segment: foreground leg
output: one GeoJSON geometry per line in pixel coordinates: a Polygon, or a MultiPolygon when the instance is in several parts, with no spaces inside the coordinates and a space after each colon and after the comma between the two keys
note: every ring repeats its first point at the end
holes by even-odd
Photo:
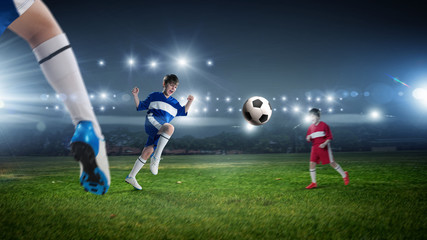
{"type": "Polygon", "coordinates": [[[34,53],[47,80],[63,101],[70,114],[76,130],[71,140],[71,146],[75,159],[79,162],[81,167],[80,176],[80,182],[84,189],[95,194],[103,194],[108,191],[110,184],[110,177],[108,159],[106,154],[104,138],[94,113],[75,57],[67,38],[49,10],[41,1],[36,0],[34,4],[21,16],[12,23],[9,28],[27,41],[32,48],[34,53]]]}

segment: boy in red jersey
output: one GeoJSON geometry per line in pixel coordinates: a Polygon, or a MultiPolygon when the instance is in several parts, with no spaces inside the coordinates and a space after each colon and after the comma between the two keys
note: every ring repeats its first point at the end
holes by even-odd
{"type": "Polygon", "coordinates": [[[339,164],[334,161],[330,144],[330,141],[333,139],[332,134],[328,125],[320,120],[320,110],[316,108],[312,108],[309,112],[313,124],[310,125],[307,132],[306,139],[308,142],[312,142],[312,146],[310,160],[310,172],[312,183],[305,188],[308,189],[317,188],[316,177],[316,164],[320,163],[325,164],[330,164],[343,178],[345,186],[349,184],[349,177],[348,172],[344,171],[339,164]]]}

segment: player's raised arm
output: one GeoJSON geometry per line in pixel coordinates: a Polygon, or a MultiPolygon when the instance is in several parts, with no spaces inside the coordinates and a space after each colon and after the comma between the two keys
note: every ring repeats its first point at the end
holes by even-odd
{"type": "Polygon", "coordinates": [[[190,95],[187,97],[187,102],[185,106],[185,111],[187,114],[189,110],[192,103],[194,99],[194,96],[190,95]]]}
{"type": "Polygon", "coordinates": [[[138,87],[134,87],[132,90],[132,93],[134,97],[134,101],[137,108],[138,108],[140,101],[138,96],[139,92],[139,88],[138,87]]]}

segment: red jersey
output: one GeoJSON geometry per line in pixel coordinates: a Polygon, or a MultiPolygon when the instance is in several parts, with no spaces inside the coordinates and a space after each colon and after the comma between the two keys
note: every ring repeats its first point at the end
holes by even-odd
{"type": "Polygon", "coordinates": [[[315,124],[311,124],[308,129],[306,137],[308,136],[312,136],[311,137],[312,146],[317,146],[323,143],[327,140],[329,139],[331,140],[333,139],[332,134],[328,125],[325,123],[321,121],[320,121],[317,126],[315,124]]]}

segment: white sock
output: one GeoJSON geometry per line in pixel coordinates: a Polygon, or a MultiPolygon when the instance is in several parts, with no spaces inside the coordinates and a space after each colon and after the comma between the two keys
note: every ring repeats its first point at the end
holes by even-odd
{"type": "Polygon", "coordinates": [[[161,133],[160,136],[159,141],[158,139],[157,147],[154,153],[154,157],[158,159],[160,159],[162,152],[164,148],[168,142],[171,136],[165,133],[161,133]]]}
{"type": "Polygon", "coordinates": [[[135,178],[136,174],[139,172],[146,162],[146,160],[142,159],[140,155],[139,157],[136,161],[133,168],[128,176],[130,177],[135,178]]]}
{"type": "Polygon", "coordinates": [[[334,168],[337,172],[341,174],[342,178],[346,177],[346,176],[344,171],[338,163],[336,168],[334,168]]]}
{"type": "Polygon", "coordinates": [[[311,169],[309,170],[310,172],[311,179],[313,183],[316,183],[316,169],[311,169]]]}
{"type": "Polygon", "coordinates": [[[91,103],[77,63],[76,59],[66,35],[63,33],[44,42],[32,50],[33,52],[39,62],[41,69],[51,86],[52,86],[63,101],[71,116],[74,125],[77,125],[81,121],[91,121],[93,125],[96,134],[100,137],[102,136],[100,127],[93,111],[91,103]]]}

